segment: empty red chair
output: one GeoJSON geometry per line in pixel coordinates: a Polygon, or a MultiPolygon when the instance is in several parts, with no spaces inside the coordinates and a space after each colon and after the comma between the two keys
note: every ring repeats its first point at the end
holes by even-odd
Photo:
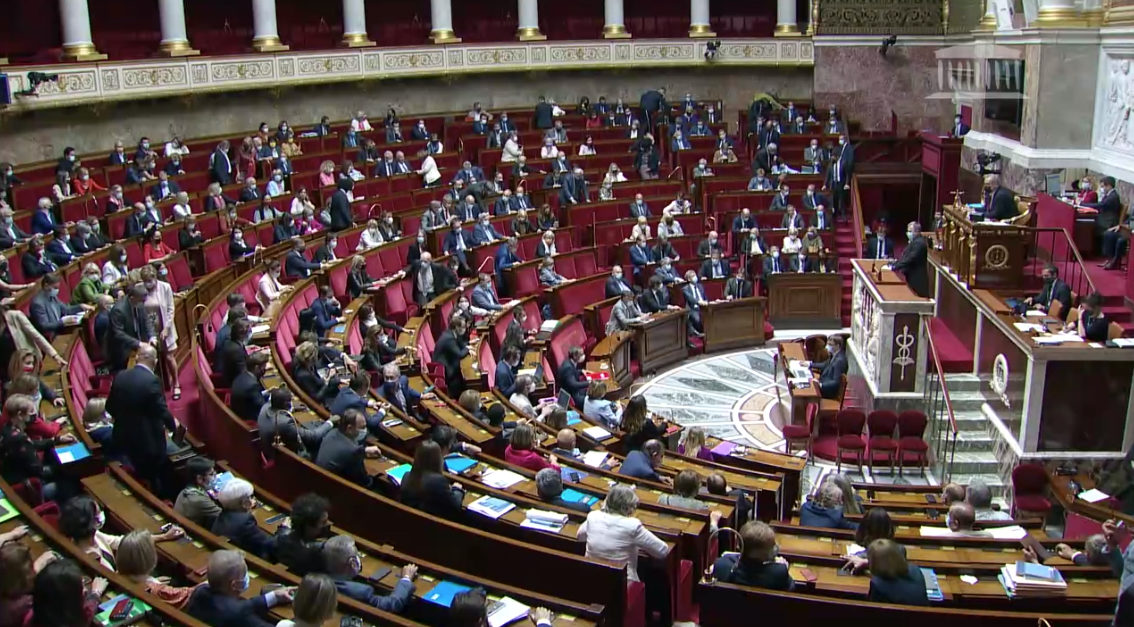
{"type": "Polygon", "coordinates": [[[927,464],[928,444],[924,441],[923,434],[928,422],[925,414],[918,410],[907,410],[898,415],[898,445],[897,454],[899,470],[899,476],[901,476],[907,453],[914,455],[918,462],[920,468],[924,468],[927,464]]]}
{"type": "Polygon", "coordinates": [[[1014,469],[1011,476],[1013,491],[1012,512],[1013,518],[1023,517],[1024,513],[1033,513],[1042,517],[1046,515],[1051,508],[1051,504],[1046,495],[1048,480],[1046,472],[1043,466],[1039,464],[1021,464],[1014,469]]]}
{"type": "Polygon", "coordinates": [[[897,414],[889,410],[874,410],[867,416],[868,442],[867,460],[872,473],[875,453],[880,453],[884,455],[889,463],[891,476],[893,472],[893,468],[898,446],[893,436],[898,420],[897,414]]]}
{"type": "Polygon", "coordinates": [[[785,444],[785,453],[789,455],[793,453],[794,444],[803,441],[805,442],[804,449],[808,455],[808,461],[811,458],[814,434],[813,428],[816,416],[818,412],[818,404],[814,403],[807,404],[805,415],[805,424],[799,425],[791,424],[787,424],[782,428],[785,444]]]}
{"type": "Polygon", "coordinates": [[[866,441],[862,434],[862,431],[866,421],[866,415],[859,409],[841,409],[836,416],[836,427],[837,431],[836,452],[837,469],[841,472],[841,463],[844,452],[850,452],[855,454],[860,472],[862,471],[863,455],[866,449],[866,441]]]}

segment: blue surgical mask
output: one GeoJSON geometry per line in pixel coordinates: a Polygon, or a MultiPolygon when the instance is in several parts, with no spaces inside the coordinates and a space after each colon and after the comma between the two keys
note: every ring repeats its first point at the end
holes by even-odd
{"type": "Polygon", "coordinates": [[[247,590],[250,586],[251,576],[250,578],[250,574],[247,570],[242,580],[241,586],[239,592],[243,592],[247,590]]]}

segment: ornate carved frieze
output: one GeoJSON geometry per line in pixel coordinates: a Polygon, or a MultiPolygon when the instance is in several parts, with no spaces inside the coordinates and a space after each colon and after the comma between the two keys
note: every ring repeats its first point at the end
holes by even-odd
{"type": "Polygon", "coordinates": [[[838,34],[849,35],[857,34],[936,35],[944,34],[944,12],[942,0],[821,0],[818,4],[818,35],[838,34]]]}

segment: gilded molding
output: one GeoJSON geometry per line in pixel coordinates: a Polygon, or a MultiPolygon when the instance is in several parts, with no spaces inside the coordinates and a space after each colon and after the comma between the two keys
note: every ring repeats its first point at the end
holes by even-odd
{"type": "MultiPolygon", "coordinates": [[[[299,52],[294,51],[222,57],[184,57],[55,65],[20,66],[7,68],[13,93],[27,88],[27,71],[59,73],[60,81],[40,85],[38,98],[17,98],[7,112],[96,104],[141,96],[157,98],[268,87],[281,87],[375,79],[500,72],[627,69],[646,67],[705,68],[702,44],[684,38],[664,40],[605,39],[574,42],[522,42],[386,48],[371,47],[299,52]]],[[[810,37],[770,38],[724,39],[712,65],[746,67],[811,67],[814,63],[814,46],[810,37]]]]}
{"type": "Polygon", "coordinates": [[[944,33],[946,13],[943,9],[943,0],[824,0],[817,6],[818,20],[817,35],[841,34],[920,35],[939,35],[944,33]]]}

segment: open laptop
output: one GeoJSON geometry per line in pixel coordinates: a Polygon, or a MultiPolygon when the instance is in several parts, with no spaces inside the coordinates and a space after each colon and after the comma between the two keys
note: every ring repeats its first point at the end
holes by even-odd
{"type": "Polygon", "coordinates": [[[570,409],[572,402],[572,398],[569,392],[565,390],[560,390],[557,400],[557,405],[566,410],[570,409]]]}

